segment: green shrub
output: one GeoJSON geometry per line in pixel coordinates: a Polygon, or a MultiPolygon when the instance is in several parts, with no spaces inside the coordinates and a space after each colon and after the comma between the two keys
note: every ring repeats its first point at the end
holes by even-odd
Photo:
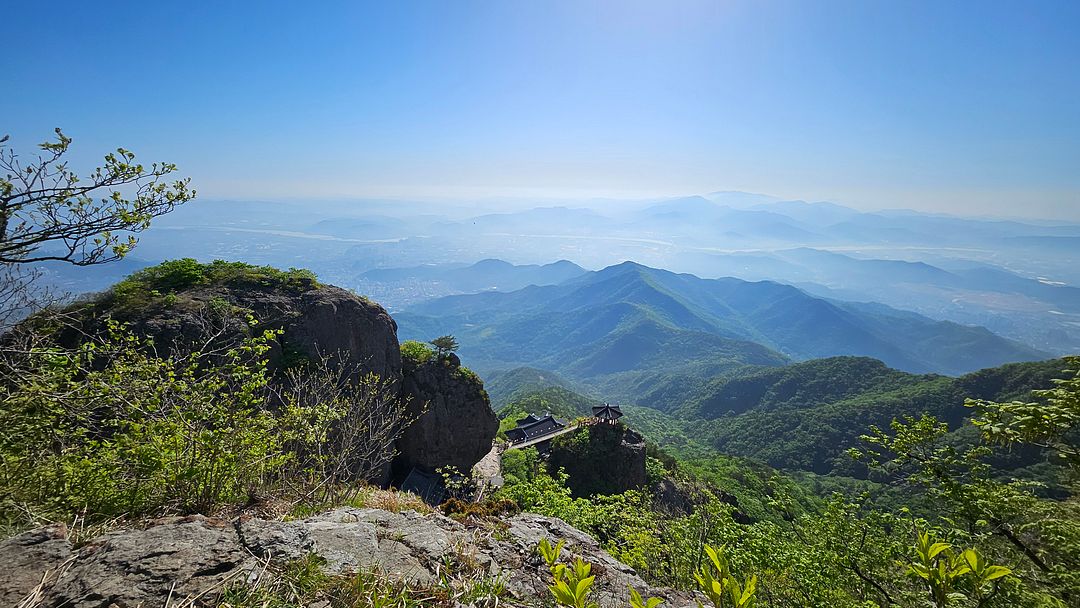
{"type": "Polygon", "coordinates": [[[171,292],[185,289],[206,282],[208,277],[207,268],[192,258],[184,258],[179,260],[165,261],[160,264],[135,273],[136,280],[161,291],[171,292]]]}
{"type": "Polygon", "coordinates": [[[529,447],[522,449],[508,449],[502,455],[502,472],[506,486],[532,481],[542,471],[542,464],[537,450],[533,447],[529,447]]]}
{"type": "Polygon", "coordinates": [[[20,508],[32,508],[41,513],[67,514],[82,511],[105,516],[159,512],[163,510],[208,511],[216,504],[244,500],[248,489],[259,485],[288,460],[281,421],[264,405],[267,385],[265,355],[274,336],[268,331],[229,351],[221,363],[212,364],[198,353],[166,360],[150,354],[149,344],[112,322],[108,338],[89,341],[72,351],[49,348],[33,348],[0,416],[0,425],[20,431],[0,438],[0,452],[6,473],[2,482],[6,503],[2,507],[8,516],[20,508]]]}
{"type": "Polygon", "coordinates": [[[318,287],[316,276],[310,271],[291,268],[285,271],[268,266],[256,266],[240,262],[230,262],[218,260],[204,265],[191,257],[168,261],[137,271],[113,287],[106,296],[105,302],[123,311],[144,306],[149,302],[157,302],[170,307],[177,304],[176,294],[201,285],[223,285],[236,287],[277,288],[295,292],[318,287]]]}
{"type": "Polygon", "coordinates": [[[464,366],[459,366],[456,371],[457,375],[472,384],[477,385],[482,385],[483,383],[482,379],[472,370],[464,366]]]}
{"type": "Polygon", "coordinates": [[[222,505],[245,502],[254,492],[261,495],[300,491],[303,499],[322,504],[350,499],[357,480],[389,459],[393,442],[404,423],[404,408],[392,384],[370,374],[355,382],[345,382],[342,370],[325,361],[288,374],[288,391],[272,385],[267,366],[270,344],[280,332],[266,331],[223,353],[184,352],[165,358],[156,355],[150,343],[111,321],[108,336],[89,340],[71,351],[44,343],[30,346],[21,360],[6,352],[0,359],[7,382],[0,422],[0,476],[0,517],[10,525],[31,524],[41,520],[69,520],[76,513],[89,520],[179,512],[213,512],[222,505]]]}
{"type": "Polygon", "coordinates": [[[668,471],[664,466],[663,462],[651,456],[646,456],[646,477],[647,483],[651,485],[660,482],[668,475],[668,471]]]}
{"type": "Polygon", "coordinates": [[[409,340],[402,343],[400,347],[402,357],[415,365],[420,365],[429,361],[435,356],[435,351],[427,345],[417,341],[409,340]]]}

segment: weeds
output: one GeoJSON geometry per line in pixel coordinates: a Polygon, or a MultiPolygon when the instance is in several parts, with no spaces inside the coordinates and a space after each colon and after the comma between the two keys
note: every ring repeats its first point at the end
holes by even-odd
{"type": "Polygon", "coordinates": [[[219,608],[281,608],[319,604],[334,608],[350,608],[360,606],[375,608],[410,608],[422,606],[453,606],[449,595],[442,589],[426,589],[393,580],[375,571],[341,574],[328,574],[321,569],[326,563],[314,554],[271,569],[253,583],[234,585],[226,589],[213,605],[219,608]]]}

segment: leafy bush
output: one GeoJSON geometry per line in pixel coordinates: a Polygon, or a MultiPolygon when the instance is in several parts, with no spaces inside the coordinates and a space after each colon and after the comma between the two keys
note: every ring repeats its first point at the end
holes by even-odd
{"type": "Polygon", "coordinates": [[[400,346],[401,354],[403,358],[415,365],[421,365],[432,359],[435,355],[435,351],[427,345],[421,342],[412,340],[404,341],[400,346]]]}
{"type": "Polygon", "coordinates": [[[164,292],[172,292],[186,289],[208,281],[208,267],[191,258],[168,261],[136,272],[128,280],[132,282],[141,284],[147,288],[164,292]]]}
{"type": "Polygon", "coordinates": [[[746,581],[745,585],[741,585],[731,571],[729,563],[723,551],[717,550],[707,544],[703,548],[709,559],[707,563],[701,566],[695,576],[699,588],[709,599],[715,608],[750,608],[754,602],[758,577],[752,576],[746,581]]]}
{"type": "Polygon", "coordinates": [[[369,375],[357,383],[344,382],[344,372],[325,361],[289,378],[288,391],[271,384],[266,357],[277,332],[267,331],[223,351],[176,353],[165,359],[156,355],[150,341],[137,337],[113,321],[107,336],[92,339],[73,349],[64,349],[43,341],[12,345],[0,354],[0,372],[6,383],[0,422],[0,517],[12,524],[69,518],[76,513],[94,519],[172,512],[212,512],[223,504],[245,502],[253,493],[299,492],[303,500],[324,501],[348,498],[335,494],[344,482],[364,477],[387,462],[394,439],[405,423],[404,408],[388,383],[369,375]]]}
{"type": "Polygon", "coordinates": [[[464,366],[459,366],[455,373],[461,378],[474,385],[482,385],[483,382],[479,375],[470,369],[464,366]]]}
{"type": "Polygon", "coordinates": [[[538,453],[534,446],[521,449],[508,449],[502,455],[502,472],[506,485],[512,485],[532,481],[541,472],[543,467],[538,453]]]}
{"type": "Polygon", "coordinates": [[[647,483],[650,485],[660,482],[667,476],[669,472],[665,467],[663,462],[658,459],[651,456],[646,456],[646,475],[647,483]]]}
{"type": "Polygon", "coordinates": [[[166,306],[174,306],[177,302],[176,294],[203,285],[222,285],[234,287],[273,288],[297,292],[320,286],[311,271],[292,268],[284,271],[270,266],[256,266],[240,262],[217,260],[205,265],[190,257],[168,261],[137,271],[111,288],[104,298],[104,304],[117,308],[121,312],[144,306],[150,302],[159,302],[166,306]]]}
{"type": "Polygon", "coordinates": [[[549,568],[552,583],[548,588],[556,603],[567,608],[594,608],[597,604],[590,599],[595,576],[591,575],[592,565],[585,562],[579,555],[570,567],[558,561],[565,541],[561,540],[554,546],[545,538],[540,541],[537,550],[549,568]]]}
{"type": "Polygon", "coordinates": [[[263,405],[267,381],[264,356],[274,335],[269,331],[228,351],[221,362],[212,364],[198,353],[163,360],[148,354],[148,344],[112,322],[109,337],[85,343],[72,352],[50,347],[32,348],[0,414],[0,425],[19,431],[2,436],[0,446],[5,472],[3,484],[8,501],[2,507],[8,516],[22,508],[45,515],[85,511],[106,516],[177,510],[208,510],[218,503],[243,500],[249,487],[259,485],[285,462],[283,424],[263,405]]]}

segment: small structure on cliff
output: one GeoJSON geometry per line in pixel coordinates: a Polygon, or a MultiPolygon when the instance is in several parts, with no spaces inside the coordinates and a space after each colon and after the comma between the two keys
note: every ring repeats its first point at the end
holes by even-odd
{"type": "Polygon", "coordinates": [[[518,427],[509,430],[506,434],[511,444],[517,444],[555,433],[567,427],[567,421],[558,419],[550,413],[545,413],[542,417],[531,414],[518,421],[518,427]]]}
{"type": "Polygon", "coordinates": [[[600,422],[603,422],[614,425],[618,419],[622,417],[623,413],[618,405],[614,405],[606,403],[602,405],[592,407],[593,418],[600,422]]]}

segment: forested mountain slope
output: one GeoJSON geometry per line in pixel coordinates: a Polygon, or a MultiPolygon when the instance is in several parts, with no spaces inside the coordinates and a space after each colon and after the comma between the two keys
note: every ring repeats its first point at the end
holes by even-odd
{"type": "MultiPolygon", "coordinates": [[[[1027,398],[1032,390],[1052,387],[1054,378],[1064,377],[1064,360],[1009,364],[953,378],[934,374],[918,375],[895,370],[874,359],[862,357],[831,357],[776,367],[745,367],[712,377],[671,376],[648,391],[622,401],[627,421],[654,442],[686,458],[718,454],[752,457],[779,468],[861,476],[844,453],[873,425],[886,428],[893,419],[929,413],[956,429],[972,411],[963,405],[966,398],[1004,401],[1027,398]]],[[[556,376],[535,370],[515,370],[497,375],[494,384],[506,400],[498,403],[501,418],[509,413],[550,411],[567,418],[586,414],[589,406],[605,399],[607,395],[584,396],[556,376]]],[[[1029,451],[1000,464],[1008,468],[1030,466],[1040,457],[1029,451]]],[[[966,435],[955,439],[964,443],[974,438],[966,435]]]]}
{"type": "Polygon", "coordinates": [[[814,297],[794,287],[770,282],[749,282],[731,278],[710,280],[654,269],[627,261],[553,286],[531,287],[509,293],[489,293],[449,297],[422,303],[396,316],[403,336],[420,339],[449,333],[459,337],[463,353],[481,369],[533,366],[556,371],[575,379],[610,381],[612,375],[624,373],[647,374],[668,369],[675,372],[689,364],[707,365],[711,374],[745,365],[780,365],[787,357],[798,360],[844,355],[871,356],[906,372],[959,374],[1008,362],[1041,359],[1043,354],[995,335],[983,328],[938,321],[885,306],[836,302],[814,297]]]}
{"type": "Polygon", "coordinates": [[[957,378],[935,375],[914,375],[892,369],[871,358],[839,357],[793,364],[785,367],[751,369],[718,377],[695,387],[662,386],[635,401],[648,409],[635,415],[641,407],[629,410],[646,434],[675,449],[690,446],[689,452],[697,454],[704,445],[719,453],[757,458],[779,468],[848,473],[851,462],[843,455],[872,425],[886,428],[893,419],[929,413],[956,429],[972,412],[963,405],[966,397],[1001,401],[1026,398],[1032,390],[1052,387],[1054,378],[1064,377],[1065,362],[1061,360],[1011,364],[975,372],[957,378]]]}

